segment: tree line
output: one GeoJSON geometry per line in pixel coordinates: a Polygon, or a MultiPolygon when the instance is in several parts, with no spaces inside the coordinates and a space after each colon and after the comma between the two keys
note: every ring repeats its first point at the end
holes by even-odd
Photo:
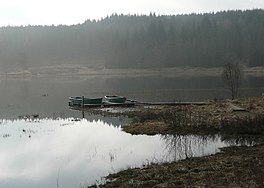
{"type": "Polygon", "coordinates": [[[264,58],[264,10],[259,9],[242,11],[241,10],[233,11],[226,11],[214,13],[179,15],[169,16],[152,14],[148,15],[120,15],[114,14],[103,19],[99,20],[88,20],[81,24],[68,26],[64,25],[52,26],[25,26],[15,27],[9,26],[0,28],[0,71],[5,72],[43,66],[67,64],[81,64],[98,68],[157,68],[187,66],[194,67],[219,67],[224,65],[225,59],[231,56],[240,60],[240,62],[248,66],[264,66],[263,60],[264,58]]]}

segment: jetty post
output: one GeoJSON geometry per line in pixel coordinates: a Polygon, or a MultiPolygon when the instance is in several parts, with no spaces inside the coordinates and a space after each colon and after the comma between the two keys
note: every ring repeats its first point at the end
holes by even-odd
{"type": "Polygon", "coordinates": [[[82,96],[82,105],[80,106],[84,107],[84,96],[82,96]]]}

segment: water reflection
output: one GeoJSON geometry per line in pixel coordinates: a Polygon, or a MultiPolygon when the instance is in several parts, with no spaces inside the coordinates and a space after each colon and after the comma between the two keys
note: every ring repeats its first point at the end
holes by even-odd
{"type": "Polygon", "coordinates": [[[209,154],[218,152],[220,147],[224,147],[229,144],[221,141],[221,136],[219,135],[201,136],[195,135],[197,136],[191,135],[186,136],[178,135],[164,135],[166,136],[161,136],[162,141],[163,140],[165,144],[165,148],[167,156],[166,157],[174,161],[187,158],[201,156],[207,155],[209,154]]]}
{"type": "Polygon", "coordinates": [[[235,135],[237,136],[231,135],[222,135],[222,138],[221,139],[226,142],[227,142],[232,145],[239,145],[237,144],[246,145],[255,145],[257,143],[264,143],[263,136],[257,135],[253,136],[249,135],[235,135]]]}
{"type": "Polygon", "coordinates": [[[0,164],[1,168],[0,175],[0,187],[35,187],[42,188],[58,186],[63,188],[85,186],[94,183],[109,173],[116,172],[129,167],[138,167],[151,162],[160,162],[177,160],[191,157],[200,156],[217,152],[218,148],[230,145],[229,143],[221,140],[221,136],[217,135],[209,137],[169,135],[163,136],[160,135],[152,136],[141,135],[135,136],[128,134],[122,131],[120,126],[115,126],[106,123],[100,120],[93,121],[77,118],[59,119],[39,119],[1,120],[0,131],[0,164]]]}

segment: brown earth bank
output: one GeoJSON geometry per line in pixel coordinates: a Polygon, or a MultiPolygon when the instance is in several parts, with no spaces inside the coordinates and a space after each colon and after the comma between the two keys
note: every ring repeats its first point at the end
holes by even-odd
{"type": "Polygon", "coordinates": [[[145,167],[125,170],[116,174],[112,174],[106,177],[106,184],[98,186],[100,187],[154,187],[158,188],[167,187],[264,187],[264,145],[259,145],[251,147],[244,146],[223,148],[220,153],[213,155],[203,157],[191,158],[176,162],[170,163],[149,165],[145,167]]]}

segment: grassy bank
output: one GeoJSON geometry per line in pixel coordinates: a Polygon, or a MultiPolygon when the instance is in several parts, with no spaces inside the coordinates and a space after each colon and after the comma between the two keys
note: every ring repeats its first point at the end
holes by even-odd
{"type": "MultiPolygon", "coordinates": [[[[264,187],[264,145],[261,144],[253,147],[242,146],[222,148],[220,153],[214,155],[194,158],[188,158],[181,161],[170,163],[148,165],[141,168],[128,169],[115,174],[111,174],[105,178],[107,183],[98,187],[194,187],[264,187]]],[[[152,106],[133,111],[129,111],[122,113],[133,119],[132,123],[122,129],[130,134],[146,134],[150,135],[161,134],[181,134],[179,135],[192,134],[207,135],[221,133],[224,140],[241,139],[245,139],[246,143],[264,143],[264,96],[252,98],[242,98],[235,100],[211,101],[210,104],[201,106],[190,105],[186,106],[152,106]],[[246,109],[242,111],[233,111],[229,103],[246,109]]]]}
{"type": "Polygon", "coordinates": [[[161,187],[228,187],[264,187],[264,145],[249,147],[245,146],[235,147],[223,148],[221,153],[209,156],[195,158],[191,158],[176,162],[170,163],[150,165],[144,168],[129,169],[116,174],[112,174],[106,177],[107,181],[106,185],[100,185],[100,187],[161,187]]]}
{"type": "Polygon", "coordinates": [[[124,127],[123,131],[133,134],[149,134],[147,135],[161,134],[216,134],[215,133],[232,134],[264,135],[264,97],[257,97],[253,98],[243,98],[232,101],[227,100],[221,101],[212,101],[210,104],[201,106],[192,105],[184,106],[159,106],[148,108],[144,108],[139,111],[132,111],[125,113],[134,120],[129,126],[124,127]],[[245,109],[244,111],[233,111],[229,103],[236,105],[245,109]]]}

